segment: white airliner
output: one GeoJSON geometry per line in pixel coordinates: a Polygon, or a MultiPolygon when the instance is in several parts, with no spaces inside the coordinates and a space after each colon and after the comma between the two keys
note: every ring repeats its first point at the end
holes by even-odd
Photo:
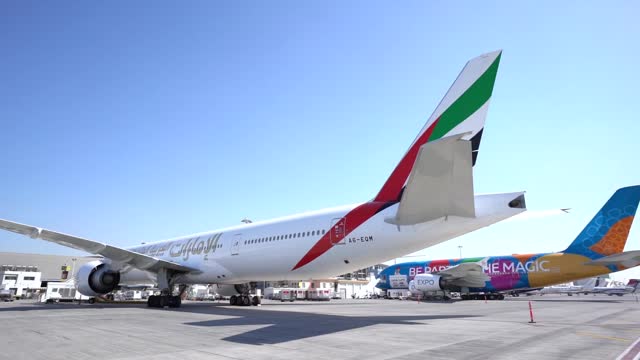
{"type": "Polygon", "coordinates": [[[259,303],[259,298],[249,296],[248,285],[253,281],[324,278],[349,272],[423,249],[511,217],[526,210],[523,192],[473,196],[472,167],[476,160],[486,116],[502,51],[497,51],[480,56],[469,61],[376,196],[366,203],[338,207],[271,220],[246,224],[133,247],[126,249],[19,223],[0,220],[0,228],[104,256],[79,268],[76,279],[79,292],[88,296],[109,293],[120,284],[156,282],[164,294],[150,297],[148,304],[152,307],[180,307],[180,296],[173,294],[174,285],[201,283],[217,284],[218,292],[231,298],[231,304],[247,305],[259,303]]]}

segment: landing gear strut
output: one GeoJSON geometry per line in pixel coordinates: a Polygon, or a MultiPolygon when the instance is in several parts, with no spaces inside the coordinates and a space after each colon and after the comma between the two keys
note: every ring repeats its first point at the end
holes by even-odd
{"type": "Polygon", "coordinates": [[[166,307],[173,308],[179,308],[181,305],[181,296],[187,288],[185,287],[180,287],[180,295],[173,295],[172,290],[174,286],[174,281],[173,273],[165,269],[161,269],[158,273],[157,277],[158,281],[158,287],[162,290],[161,295],[153,295],[148,297],[147,303],[148,307],[162,308],[166,307]]]}

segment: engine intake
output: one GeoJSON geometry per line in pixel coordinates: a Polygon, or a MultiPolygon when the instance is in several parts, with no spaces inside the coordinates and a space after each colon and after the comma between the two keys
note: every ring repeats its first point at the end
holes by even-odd
{"type": "Polygon", "coordinates": [[[76,281],[77,290],[82,294],[88,296],[95,296],[99,294],[105,294],[114,290],[118,285],[120,281],[120,273],[111,269],[108,264],[98,261],[92,261],[82,266],[78,271],[76,281]]]}

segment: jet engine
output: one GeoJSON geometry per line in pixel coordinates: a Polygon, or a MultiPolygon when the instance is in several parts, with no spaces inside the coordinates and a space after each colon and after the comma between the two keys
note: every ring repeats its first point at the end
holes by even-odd
{"type": "Polygon", "coordinates": [[[416,290],[424,292],[433,291],[440,291],[445,289],[445,285],[444,281],[441,276],[437,275],[427,274],[417,274],[411,282],[410,287],[410,291],[416,290]]]}
{"type": "Polygon", "coordinates": [[[235,284],[231,285],[225,284],[215,284],[211,287],[217,294],[221,296],[228,297],[235,295],[245,294],[249,292],[249,284],[235,284]]]}
{"type": "Polygon", "coordinates": [[[92,261],[81,266],[76,276],[76,286],[78,291],[82,294],[88,296],[94,296],[111,292],[117,287],[120,281],[120,272],[112,270],[108,264],[100,261],[92,261]]]}

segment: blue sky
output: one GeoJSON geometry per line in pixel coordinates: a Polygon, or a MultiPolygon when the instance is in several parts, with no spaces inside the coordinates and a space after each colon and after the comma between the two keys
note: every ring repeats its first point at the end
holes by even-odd
{"type": "MultiPolygon", "coordinates": [[[[526,190],[529,209],[573,208],[571,215],[499,224],[420,252],[428,258],[455,258],[462,244],[463,257],[563,250],[618,187],[639,184],[637,95],[640,27],[635,20],[640,7],[636,2],[538,2],[527,4],[508,2],[404,2],[396,7],[387,2],[191,2],[184,4],[161,2],[57,3],[18,1],[4,3],[0,12],[0,117],[2,124],[3,175],[0,179],[0,217],[124,246],[233,225],[246,217],[257,220],[366,200],[373,197],[468,59],[494,49],[504,49],[477,165],[474,171],[476,193],[526,190]]],[[[7,233],[0,233],[0,251],[74,254],[64,247],[7,233]]],[[[626,249],[640,249],[640,225],[634,224],[626,249]]]]}

